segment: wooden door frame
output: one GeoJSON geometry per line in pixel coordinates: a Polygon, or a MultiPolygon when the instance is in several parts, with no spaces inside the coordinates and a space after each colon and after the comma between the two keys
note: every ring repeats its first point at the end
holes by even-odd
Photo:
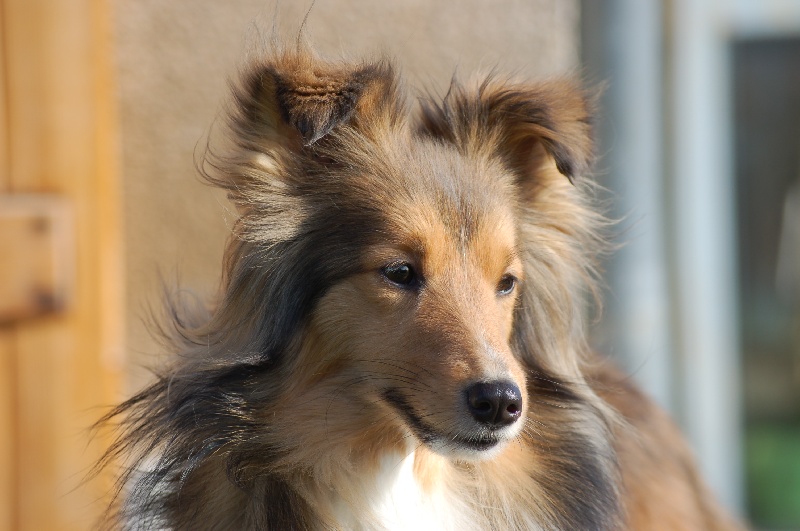
{"type": "Polygon", "coordinates": [[[0,329],[0,459],[0,529],[35,530],[90,529],[104,508],[111,481],[104,476],[81,482],[104,448],[104,437],[89,439],[89,429],[104,407],[118,399],[123,365],[124,319],[122,213],[119,173],[119,143],[113,61],[112,26],[109,0],[0,0],[0,194],[53,194],[70,203],[75,249],[75,291],[65,308],[53,314],[3,325],[0,329]]]}

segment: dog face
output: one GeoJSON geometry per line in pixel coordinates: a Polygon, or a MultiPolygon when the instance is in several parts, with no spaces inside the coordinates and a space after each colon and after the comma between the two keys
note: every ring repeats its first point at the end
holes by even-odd
{"type": "MultiPolygon", "coordinates": [[[[290,53],[254,68],[236,93],[239,111],[233,116],[239,152],[223,182],[242,214],[237,230],[241,244],[232,248],[228,307],[256,316],[257,333],[273,344],[260,350],[288,350],[274,337],[302,337],[299,353],[286,360],[291,397],[307,394],[310,413],[294,415],[284,428],[308,432],[323,408],[327,437],[338,423],[343,433],[400,433],[400,439],[422,442],[438,453],[459,458],[481,459],[494,455],[523,430],[528,413],[529,374],[534,367],[569,375],[577,363],[553,338],[570,338],[573,316],[573,278],[576,248],[582,244],[575,234],[582,218],[576,212],[570,179],[584,168],[590,155],[585,106],[581,94],[565,84],[527,86],[487,81],[472,93],[455,86],[442,105],[424,104],[419,118],[411,120],[396,77],[388,64],[356,65],[324,63],[307,54],[290,53]],[[278,307],[246,309],[253,300],[268,301],[278,307]],[[535,337],[519,338],[520,324],[535,337]]],[[[225,316],[225,303],[217,314],[225,316]]]]}
{"type": "Polygon", "coordinates": [[[341,370],[341,380],[359,383],[344,385],[340,393],[357,410],[372,417],[387,419],[436,451],[454,457],[487,458],[522,430],[526,399],[525,373],[511,346],[514,311],[524,272],[517,248],[510,175],[488,161],[473,161],[431,140],[419,140],[408,137],[392,140],[392,145],[407,144],[404,148],[384,155],[383,173],[365,179],[364,174],[375,168],[360,168],[357,180],[370,182],[370,194],[379,198],[383,217],[374,228],[382,233],[382,240],[361,250],[359,271],[332,286],[316,305],[312,327],[323,344],[314,354],[325,358],[335,370],[325,369],[329,375],[341,370]]]}

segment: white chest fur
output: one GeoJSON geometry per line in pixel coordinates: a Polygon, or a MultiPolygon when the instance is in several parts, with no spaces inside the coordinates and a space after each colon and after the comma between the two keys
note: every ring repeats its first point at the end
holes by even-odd
{"type": "Polygon", "coordinates": [[[477,528],[469,507],[444,484],[433,484],[424,488],[415,476],[414,469],[415,453],[404,457],[397,455],[383,457],[377,474],[366,480],[354,490],[361,499],[354,502],[341,499],[337,502],[335,511],[341,529],[370,531],[385,530],[441,531],[454,530],[464,531],[477,528]]]}

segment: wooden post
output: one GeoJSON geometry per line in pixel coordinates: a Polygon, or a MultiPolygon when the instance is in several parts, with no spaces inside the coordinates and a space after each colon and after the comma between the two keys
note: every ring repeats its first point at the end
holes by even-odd
{"type": "Polygon", "coordinates": [[[105,406],[117,399],[123,342],[123,279],[121,229],[121,201],[118,178],[118,139],[110,37],[111,21],[107,0],[0,0],[0,194],[51,194],[69,205],[73,218],[70,238],[74,244],[73,294],[57,312],[43,316],[22,318],[0,325],[0,475],[0,529],[34,530],[91,529],[103,510],[109,486],[107,477],[81,482],[102,452],[104,439],[89,440],[89,428],[105,406]]]}

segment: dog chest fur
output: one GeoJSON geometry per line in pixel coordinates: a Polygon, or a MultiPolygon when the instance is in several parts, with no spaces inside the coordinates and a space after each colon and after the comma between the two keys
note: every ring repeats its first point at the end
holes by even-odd
{"type": "Polygon", "coordinates": [[[445,486],[440,483],[428,485],[424,487],[415,473],[415,451],[405,456],[394,453],[385,455],[381,458],[376,474],[366,479],[354,489],[364,503],[366,511],[361,511],[351,503],[339,496],[334,503],[334,513],[339,528],[368,531],[414,529],[420,531],[467,529],[474,527],[475,521],[471,511],[446,491],[445,486]],[[374,515],[371,524],[365,522],[364,513],[374,515]]]}

